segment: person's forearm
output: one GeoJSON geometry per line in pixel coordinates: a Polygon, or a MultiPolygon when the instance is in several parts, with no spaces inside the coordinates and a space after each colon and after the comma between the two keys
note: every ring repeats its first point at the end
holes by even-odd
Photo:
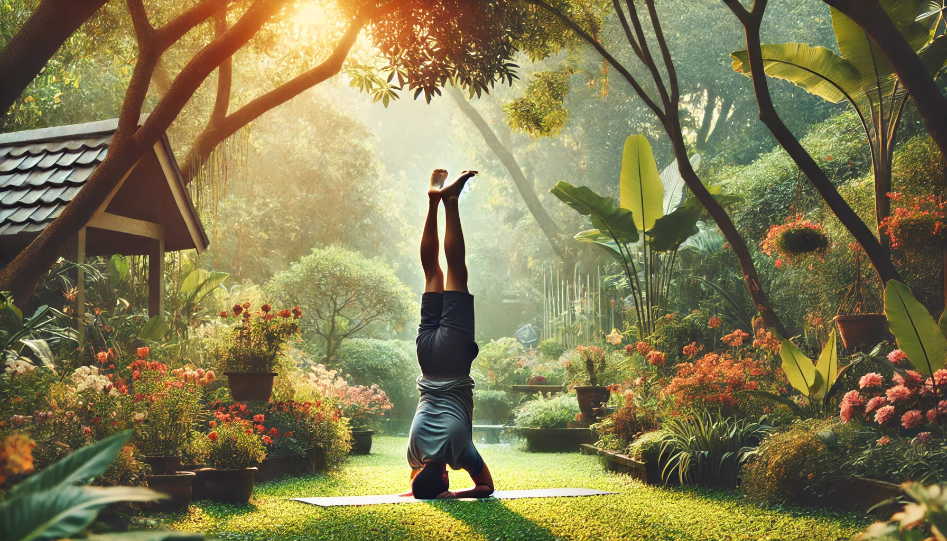
{"type": "Polygon", "coordinates": [[[455,498],[482,498],[490,496],[494,493],[494,488],[486,485],[481,485],[468,489],[458,491],[453,493],[455,498]]]}

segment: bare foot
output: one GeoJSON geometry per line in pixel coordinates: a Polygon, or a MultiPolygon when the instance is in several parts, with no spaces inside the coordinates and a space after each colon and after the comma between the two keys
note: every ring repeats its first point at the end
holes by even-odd
{"type": "Polygon", "coordinates": [[[448,174],[447,170],[443,169],[436,169],[432,172],[428,194],[431,195],[436,195],[440,196],[440,192],[448,174]]]}
{"type": "Polygon", "coordinates": [[[477,171],[463,171],[457,179],[447,186],[440,190],[441,197],[445,199],[459,196],[467,181],[478,173],[477,171]]]}

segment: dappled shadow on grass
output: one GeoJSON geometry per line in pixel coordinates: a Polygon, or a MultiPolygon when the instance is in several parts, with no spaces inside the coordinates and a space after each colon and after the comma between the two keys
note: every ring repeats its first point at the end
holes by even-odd
{"type": "Polygon", "coordinates": [[[453,501],[428,503],[435,506],[455,519],[466,523],[471,530],[490,540],[552,540],[557,538],[552,532],[506,507],[501,500],[487,500],[485,501],[453,501]]]}

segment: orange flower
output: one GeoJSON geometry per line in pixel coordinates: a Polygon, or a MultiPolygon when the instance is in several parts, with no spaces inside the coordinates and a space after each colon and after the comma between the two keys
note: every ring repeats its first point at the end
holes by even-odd
{"type": "Polygon", "coordinates": [[[150,352],[150,348],[148,347],[139,347],[141,348],[137,348],[137,354],[139,358],[139,359],[143,359],[147,358],[150,352]]]}
{"type": "Polygon", "coordinates": [[[217,431],[213,431],[208,434],[208,438],[212,441],[217,441],[219,436],[218,435],[216,432],[217,431]]]}
{"type": "Polygon", "coordinates": [[[32,451],[36,444],[27,436],[22,434],[9,435],[0,440],[0,485],[4,482],[8,476],[23,473],[28,473],[34,470],[32,451]]]}
{"type": "Polygon", "coordinates": [[[223,318],[227,318],[229,314],[228,313],[226,310],[219,312],[219,316],[223,318]]]}
{"type": "Polygon", "coordinates": [[[261,306],[261,310],[263,313],[267,313],[271,311],[272,309],[271,305],[266,303],[261,306]]]}
{"type": "Polygon", "coordinates": [[[108,360],[108,353],[103,351],[96,354],[96,358],[99,363],[101,364],[105,364],[108,360]]]}
{"type": "Polygon", "coordinates": [[[251,306],[251,303],[249,302],[245,302],[242,306],[245,310],[249,310],[251,306]]]}
{"type": "Polygon", "coordinates": [[[722,323],[722,319],[714,314],[708,321],[708,328],[715,329],[713,328],[718,328],[720,327],[722,323]]]}

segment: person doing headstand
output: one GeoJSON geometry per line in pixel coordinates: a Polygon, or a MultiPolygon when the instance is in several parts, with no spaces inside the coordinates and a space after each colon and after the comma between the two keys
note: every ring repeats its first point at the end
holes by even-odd
{"type": "Polygon", "coordinates": [[[404,495],[421,499],[468,498],[487,497],[495,491],[489,469],[472,442],[473,380],[470,376],[470,368],[479,351],[474,334],[474,297],[468,292],[464,240],[458,208],[459,196],[467,180],[476,175],[477,171],[465,171],[450,185],[443,187],[448,172],[437,168],[432,174],[428,193],[429,207],[420,245],[420,254],[426,282],[421,304],[421,318],[417,339],[417,354],[422,374],[417,379],[420,401],[411,426],[408,443],[407,458],[412,471],[410,479],[411,491],[404,495]],[[446,215],[444,249],[447,262],[446,284],[439,262],[439,243],[437,227],[437,217],[440,201],[444,204],[446,215]],[[454,470],[464,469],[468,472],[475,487],[454,492],[449,490],[448,464],[454,470]]]}

